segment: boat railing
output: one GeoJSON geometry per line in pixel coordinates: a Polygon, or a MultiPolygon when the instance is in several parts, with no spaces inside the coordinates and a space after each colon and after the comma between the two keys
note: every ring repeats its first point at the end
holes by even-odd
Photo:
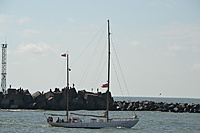
{"type": "Polygon", "coordinates": [[[83,114],[71,113],[69,114],[80,116],[88,116],[101,118],[107,118],[104,116],[93,115],[83,114]]]}

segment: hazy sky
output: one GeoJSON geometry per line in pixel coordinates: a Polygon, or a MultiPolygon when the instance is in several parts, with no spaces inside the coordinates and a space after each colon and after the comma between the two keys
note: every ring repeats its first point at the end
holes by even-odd
{"type": "MultiPolygon", "coordinates": [[[[115,73],[114,67],[119,67],[117,64],[112,67],[112,86],[111,91],[114,96],[118,96],[122,95],[129,96],[138,96],[157,97],[161,92],[163,97],[200,97],[200,0],[136,0],[101,0],[97,1],[93,0],[79,0],[75,1],[63,0],[0,0],[0,43],[8,42],[8,49],[7,86],[28,88],[32,93],[38,90],[43,91],[47,91],[51,88],[59,87],[60,88],[65,85],[64,71],[65,59],[59,55],[68,50],[70,54],[70,61],[71,65],[79,56],[81,57],[71,67],[70,78],[70,84],[74,83],[79,91],[83,88],[91,91],[91,87],[100,88],[101,84],[106,82],[106,66],[104,66],[105,70],[101,72],[105,75],[98,79],[96,86],[91,86],[95,70],[88,69],[92,74],[89,80],[83,76],[88,65],[91,59],[89,55],[93,55],[97,53],[104,54],[103,59],[96,59],[96,64],[100,62],[96,70],[97,74],[106,60],[106,21],[109,19],[111,23],[112,43],[116,50],[129,91],[127,93],[126,85],[122,83],[121,86],[125,91],[121,91],[118,86],[118,80],[122,82],[123,78],[114,79],[115,73]],[[89,48],[89,52],[84,52],[81,56],[81,52],[92,42],[92,40],[99,31],[104,33],[101,38],[102,45],[94,45],[100,49],[105,48],[105,54],[98,52],[93,53],[94,49],[89,48]]],[[[112,47],[112,60],[114,53],[112,47]]]]}

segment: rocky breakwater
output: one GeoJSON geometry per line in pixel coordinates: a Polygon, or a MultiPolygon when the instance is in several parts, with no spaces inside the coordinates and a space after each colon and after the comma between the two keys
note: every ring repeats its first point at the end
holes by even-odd
{"type": "Polygon", "coordinates": [[[116,101],[114,102],[114,106],[117,110],[128,111],[153,111],[170,112],[176,112],[180,113],[183,112],[196,113],[200,113],[200,104],[196,104],[180,103],[170,103],[162,102],[144,101],[133,101],[129,102],[123,101],[116,101]]]}
{"type": "MultiPolygon", "coordinates": [[[[56,110],[65,110],[66,108],[66,100],[67,102],[66,95],[66,90],[65,88],[61,90],[57,88],[53,91],[51,90],[45,93],[44,92],[40,92],[38,91],[31,95],[29,91],[28,90],[24,90],[20,88],[21,89],[9,89],[7,90],[7,94],[3,95],[5,94],[0,93],[0,108],[5,109],[35,109],[56,110]]],[[[105,93],[97,92],[99,93],[86,92],[85,90],[79,91],[77,92],[75,88],[70,88],[69,91],[69,110],[102,110],[106,109],[106,100],[107,94],[105,93]]],[[[109,91],[110,105],[110,109],[115,109],[113,105],[114,101],[112,97],[110,92],[109,91]]]]}
{"type": "MultiPolygon", "coordinates": [[[[7,94],[0,93],[0,108],[3,109],[34,109],[57,110],[65,110],[66,108],[66,89],[61,90],[57,88],[53,91],[51,90],[45,93],[44,92],[40,92],[38,91],[31,95],[29,91],[28,90],[24,90],[20,88],[21,89],[9,89],[7,90],[7,94]]],[[[110,110],[119,111],[150,111],[173,112],[183,112],[196,113],[200,113],[200,104],[177,103],[156,102],[150,101],[114,101],[112,97],[110,91],[109,93],[109,97],[110,101],[109,108],[110,110]]],[[[90,92],[83,90],[77,92],[75,88],[74,87],[69,89],[69,110],[104,110],[106,109],[107,95],[106,93],[102,93],[100,92],[96,93],[90,92]]]]}

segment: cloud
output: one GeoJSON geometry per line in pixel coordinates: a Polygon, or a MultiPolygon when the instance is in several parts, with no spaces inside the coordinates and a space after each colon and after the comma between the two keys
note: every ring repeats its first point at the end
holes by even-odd
{"type": "Polygon", "coordinates": [[[177,55],[177,52],[183,51],[187,49],[188,48],[178,45],[168,45],[167,50],[168,51],[166,51],[160,55],[163,55],[161,56],[173,57],[177,55]]]}
{"type": "Polygon", "coordinates": [[[35,34],[39,34],[41,32],[39,30],[29,29],[25,29],[27,30],[23,30],[22,33],[23,36],[29,36],[35,34]]]}
{"type": "Polygon", "coordinates": [[[160,55],[164,56],[171,57],[172,57],[176,56],[176,53],[169,51],[166,52],[160,55]]]}
{"type": "Polygon", "coordinates": [[[172,8],[179,4],[179,2],[172,0],[168,0],[166,1],[150,1],[149,5],[155,7],[163,7],[172,8]]]}
{"type": "Polygon", "coordinates": [[[200,50],[200,47],[198,46],[192,46],[191,49],[193,52],[198,52],[199,54],[200,50]]]}
{"type": "Polygon", "coordinates": [[[68,18],[67,21],[70,22],[74,22],[76,21],[72,18],[68,18]]]}
{"type": "Polygon", "coordinates": [[[192,67],[192,69],[196,70],[200,70],[200,64],[193,64],[192,67]]]}
{"type": "Polygon", "coordinates": [[[138,41],[133,41],[132,40],[131,45],[135,47],[139,45],[140,45],[138,41]]]}
{"type": "Polygon", "coordinates": [[[162,31],[157,33],[157,34],[161,36],[169,41],[179,40],[183,41],[183,39],[185,43],[190,44],[199,44],[200,42],[200,24],[194,24],[192,25],[184,24],[177,22],[171,22],[170,25],[163,27],[162,31]]]}
{"type": "Polygon", "coordinates": [[[19,19],[18,18],[18,23],[21,24],[22,24],[26,23],[30,21],[30,18],[26,17],[24,17],[19,19]]]}
{"type": "Polygon", "coordinates": [[[5,33],[1,32],[0,31],[0,36],[1,38],[5,37],[5,33]]]}
{"type": "Polygon", "coordinates": [[[13,20],[13,16],[8,15],[0,14],[0,23],[4,23],[9,22],[13,20]]]}
{"type": "Polygon", "coordinates": [[[6,22],[5,21],[6,17],[4,16],[6,15],[0,14],[0,23],[6,22]]]}
{"type": "Polygon", "coordinates": [[[10,15],[0,14],[0,24],[5,23],[9,23],[10,22],[14,24],[14,23],[23,24],[29,22],[31,19],[28,17],[17,18],[17,17],[10,15]]]}
{"type": "Polygon", "coordinates": [[[0,14],[0,27],[1,31],[3,29],[10,29],[10,25],[9,27],[8,24],[13,25],[19,24],[23,24],[29,22],[31,19],[27,17],[18,18],[18,17],[12,15],[0,14]]]}
{"type": "Polygon", "coordinates": [[[166,50],[164,54],[161,55],[166,56],[176,56],[177,54],[177,52],[197,52],[199,51],[200,37],[200,24],[183,24],[179,22],[173,21],[175,22],[172,22],[168,25],[162,28],[160,32],[157,32],[157,35],[161,37],[164,40],[168,42],[167,47],[166,45],[166,50]]]}
{"type": "Polygon", "coordinates": [[[181,51],[186,49],[187,48],[177,45],[171,45],[167,48],[171,51],[181,51]]]}
{"type": "Polygon", "coordinates": [[[49,55],[55,52],[56,51],[52,48],[54,47],[52,47],[46,43],[31,43],[27,44],[23,44],[19,45],[19,46],[16,53],[21,54],[25,54],[29,53],[29,54],[31,53],[37,55],[42,55],[44,56],[49,55]]]}

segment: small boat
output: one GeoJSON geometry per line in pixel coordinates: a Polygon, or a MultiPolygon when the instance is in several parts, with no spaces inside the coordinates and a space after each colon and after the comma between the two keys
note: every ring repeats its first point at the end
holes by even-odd
{"type": "Polygon", "coordinates": [[[109,19],[108,22],[108,76],[107,83],[102,85],[102,87],[107,88],[106,95],[107,93],[107,108],[103,115],[92,115],[84,114],[70,113],[70,115],[72,115],[79,116],[70,118],[68,109],[69,110],[68,106],[69,102],[68,98],[69,86],[69,72],[70,70],[68,66],[69,55],[65,53],[66,54],[60,55],[66,57],[67,61],[66,66],[67,84],[66,91],[67,102],[66,109],[66,115],[53,114],[49,114],[45,113],[45,115],[47,119],[47,123],[53,126],[69,128],[89,128],[96,129],[110,127],[117,127],[130,128],[134,126],[138,123],[139,119],[136,115],[126,118],[110,118],[109,115],[109,106],[110,78],[110,36],[110,32],[109,19]],[[78,117],[90,117],[91,118],[86,121],[84,120],[78,117]],[[53,120],[53,117],[58,117],[58,118],[57,120],[53,120]],[[59,118],[60,117],[66,117],[66,120],[62,119],[59,118]]]}

